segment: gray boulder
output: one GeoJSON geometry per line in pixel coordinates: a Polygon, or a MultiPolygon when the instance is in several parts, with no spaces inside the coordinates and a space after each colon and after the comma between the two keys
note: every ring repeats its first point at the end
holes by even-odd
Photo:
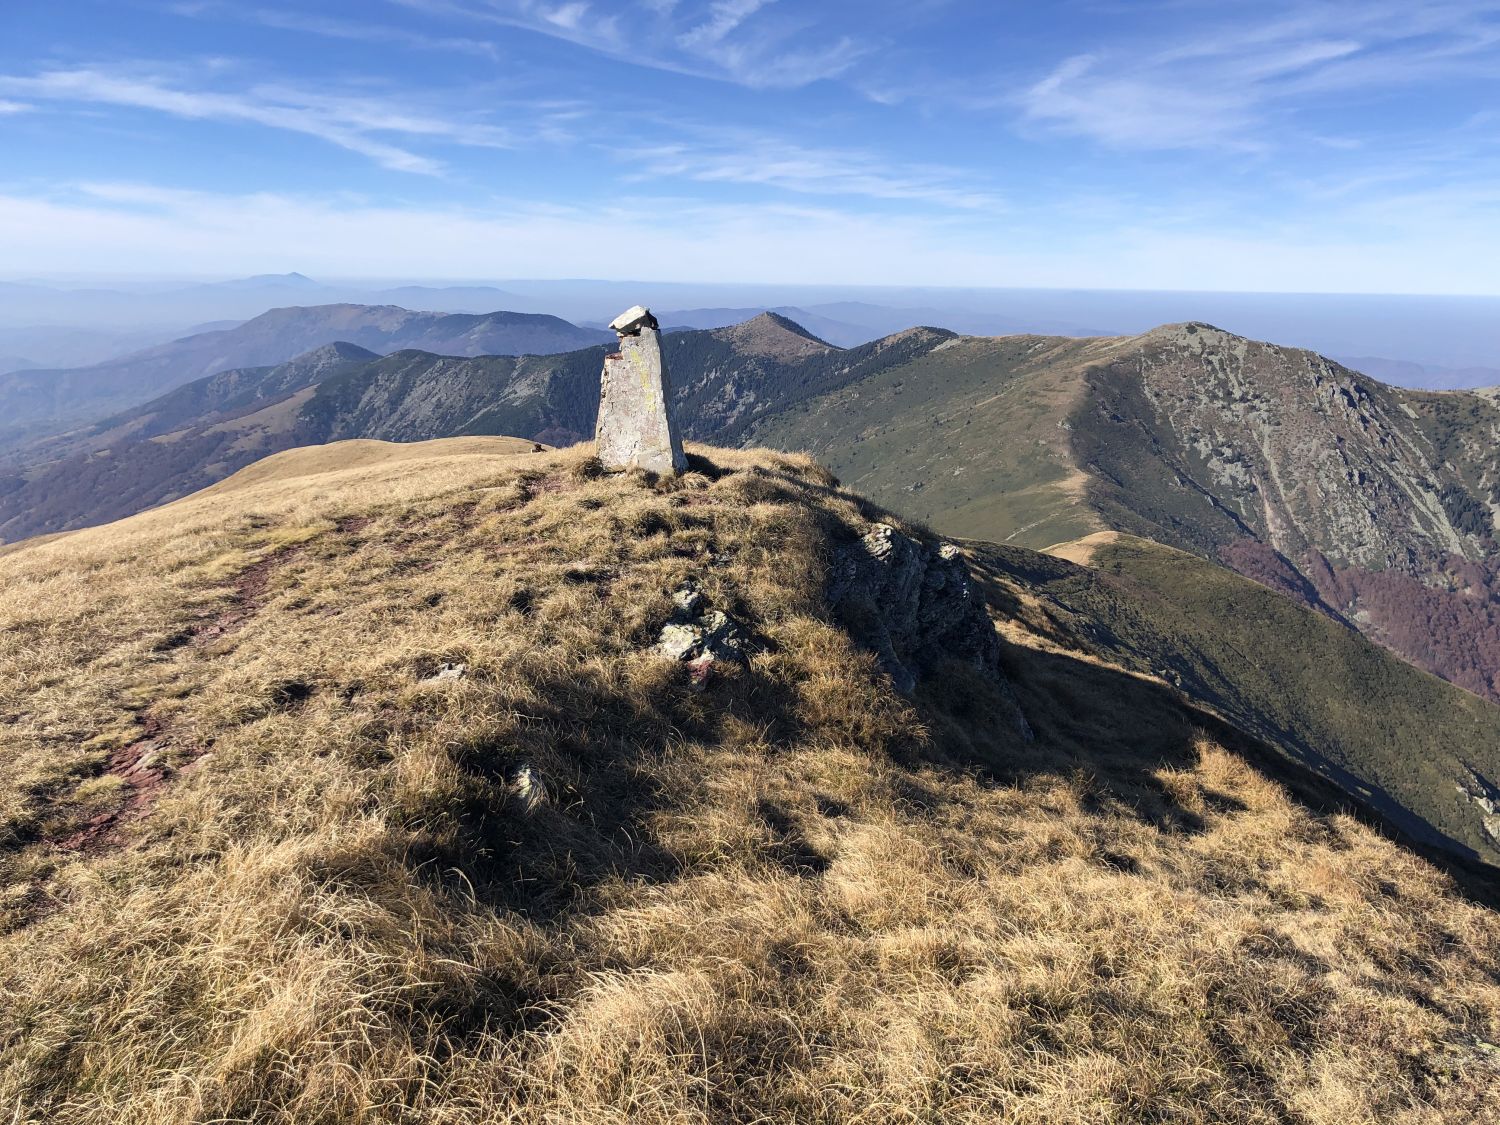
{"type": "Polygon", "coordinates": [[[672,593],[674,612],[660,632],[654,649],[658,654],[686,665],[692,683],[700,688],[706,684],[717,661],[728,660],[743,664],[748,663],[750,644],[748,633],[738,622],[722,611],[707,608],[705,599],[694,583],[688,582],[672,593]]]}

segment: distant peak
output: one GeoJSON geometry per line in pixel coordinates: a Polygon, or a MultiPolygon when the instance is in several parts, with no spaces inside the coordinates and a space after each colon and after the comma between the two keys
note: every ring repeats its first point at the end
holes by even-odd
{"type": "Polygon", "coordinates": [[[320,319],[338,315],[354,316],[359,315],[378,316],[401,315],[419,315],[408,309],[394,305],[367,305],[347,302],[325,304],[280,306],[269,309],[245,323],[272,322],[301,319],[320,319]]]}
{"type": "Polygon", "coordinates": [[[216,287],[222,289],[239,289],[252,290],[266,288],[284,288],[317,289],[324,288],[321,284],[298,272],[291,272],[282,274],[264,274],[217,283],[216,287]]]}
{"type": "Polygon", "coordinates": [[[1189,321],[1162,325],[1149,331],[1146,335],[1179,336],[1194,336],[1202,334],[1234,338],[1241,338],[1233,333],[1206,322],[1196,321],[1189,321]]]}
{"type": "Polygon", "coordinates": [[[871,342],[874,345],[883,346],[915,340],[944,342],[962,339],[960,334],[948,329],[931,326],[913,326],[887,335],[871,342]]]}
{"type": "Polygon", "coordinates": [[[729,336],[742,348],[749,351],[781,356],[813,354],[835,350],[834,346],[817,337],[791,319],[774,312],[766,311],[744,322],[715,331],[729,336]]]}
{"type": "Polygon", "coordinates": [[[770,324],[817,342],[826,343],[792,319],[786,316],[773,311],[768,310],[749,320],[749,324],[770,324]]]}
{"type": "Polygon", "coordinates": [[[367,361],[379,358],[379,354],[347,341],[335,341],[312,349],[293,358],[288,363],[302,365],[318,365],[338,362],[367,361]]]}

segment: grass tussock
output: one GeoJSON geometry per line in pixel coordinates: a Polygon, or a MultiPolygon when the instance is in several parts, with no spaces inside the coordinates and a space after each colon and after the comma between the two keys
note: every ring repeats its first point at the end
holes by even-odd
{"type": "Polygon", "coordinates": [[[1006,665],[1037,740],[1020,742],[1005,692],[957,666],[902,700],[822,606],[826,557],[878,515],[805,458],[695,448],[694,472],[669,482],[602,474],[586,449],[515,457],[435,443],[421,454],[298,475],[295,455],[249,482],[0,557],[0,705],[8,761],[0,804],[0,1107],[16,1122],[1195,1122],[1493,1121],[1500,1018],[1500,921],[1429,865],[1347,816],[1304,807],[1159,686],[1012,633],[1006,665]],[[749,667],[720,663],[704,691],[649,648],[686,578],[755,635],[749,667]]]}

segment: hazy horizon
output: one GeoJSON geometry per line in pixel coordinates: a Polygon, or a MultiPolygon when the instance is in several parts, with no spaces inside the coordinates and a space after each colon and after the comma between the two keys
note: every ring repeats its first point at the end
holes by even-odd
{"type": "Polygon", "coordinates": [[[789,280],[757,281],[733,278],[713,280],[696,278],[576,276],[416,275],[310,273],[301,269],[291,268],[261,273],[227,272],[187,273],[47,273],[0,274],[0,284],[73,289],[102,287],[131,289],[140,287],[214,285],[300,277],[320,287],[360,286],[375,289],[402,287],[504,287],[509,284],[681,285],[706,288],[756,288],[821,291],[831,289],[864,290],[875,292],[914,290],[953,292],[1145,293],[1291,297],[1398,297],[1474,300],[1500,299],[1500,286],[1489,292],[1428,292],[1393,290],[1231,289],[1104,285],[925,285],[847,281],[812,283],[789,280]]]}
{"type": "MultiPolygon", "coordinates": [[[[0,304],[0,364],[7,368],[71,366],[97,361],[195,331],[250,319],[270,308],[338,303],[382,303],[441,312],[476,313],[503,311],[552,314],[583,325],[602,326],[621,308],[641,301],[663,312],[751,314],[759,308],[791,308],[829,341],[847,346],[922,323],[969,334],[1122,335],[1180,321],[1205,321],[1244,336],[1312,349],[1338,359],[1370,358],[1369,374],[1424,385],[1474,386],[1500,382],[1500,297],[1396,294],[1338,294],[1081,288],[837,285],[544,278],[322,277],[297,272],[249,277],[99,279],[47,284],[36,278],[0,282],[9,288],[0,304]],[[1402,363],[1434,370],[1403,374],[1402,363]]],[[[683,326],[711,327],[724,318],[687,316],[683,326]]]]}

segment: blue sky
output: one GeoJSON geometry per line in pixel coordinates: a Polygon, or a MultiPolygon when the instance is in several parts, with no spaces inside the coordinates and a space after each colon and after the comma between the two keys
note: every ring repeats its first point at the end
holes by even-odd
{"type": "Polygon", "coordinates": [[[887,284],[1500,294],[1500,3],[1450,0],[1295,3],[1179,0],[1106,2],[707,0],[0,0],[0,276],[221,275],[298,270],[320,277],[444,278],[579,277],[887,284]]]}

